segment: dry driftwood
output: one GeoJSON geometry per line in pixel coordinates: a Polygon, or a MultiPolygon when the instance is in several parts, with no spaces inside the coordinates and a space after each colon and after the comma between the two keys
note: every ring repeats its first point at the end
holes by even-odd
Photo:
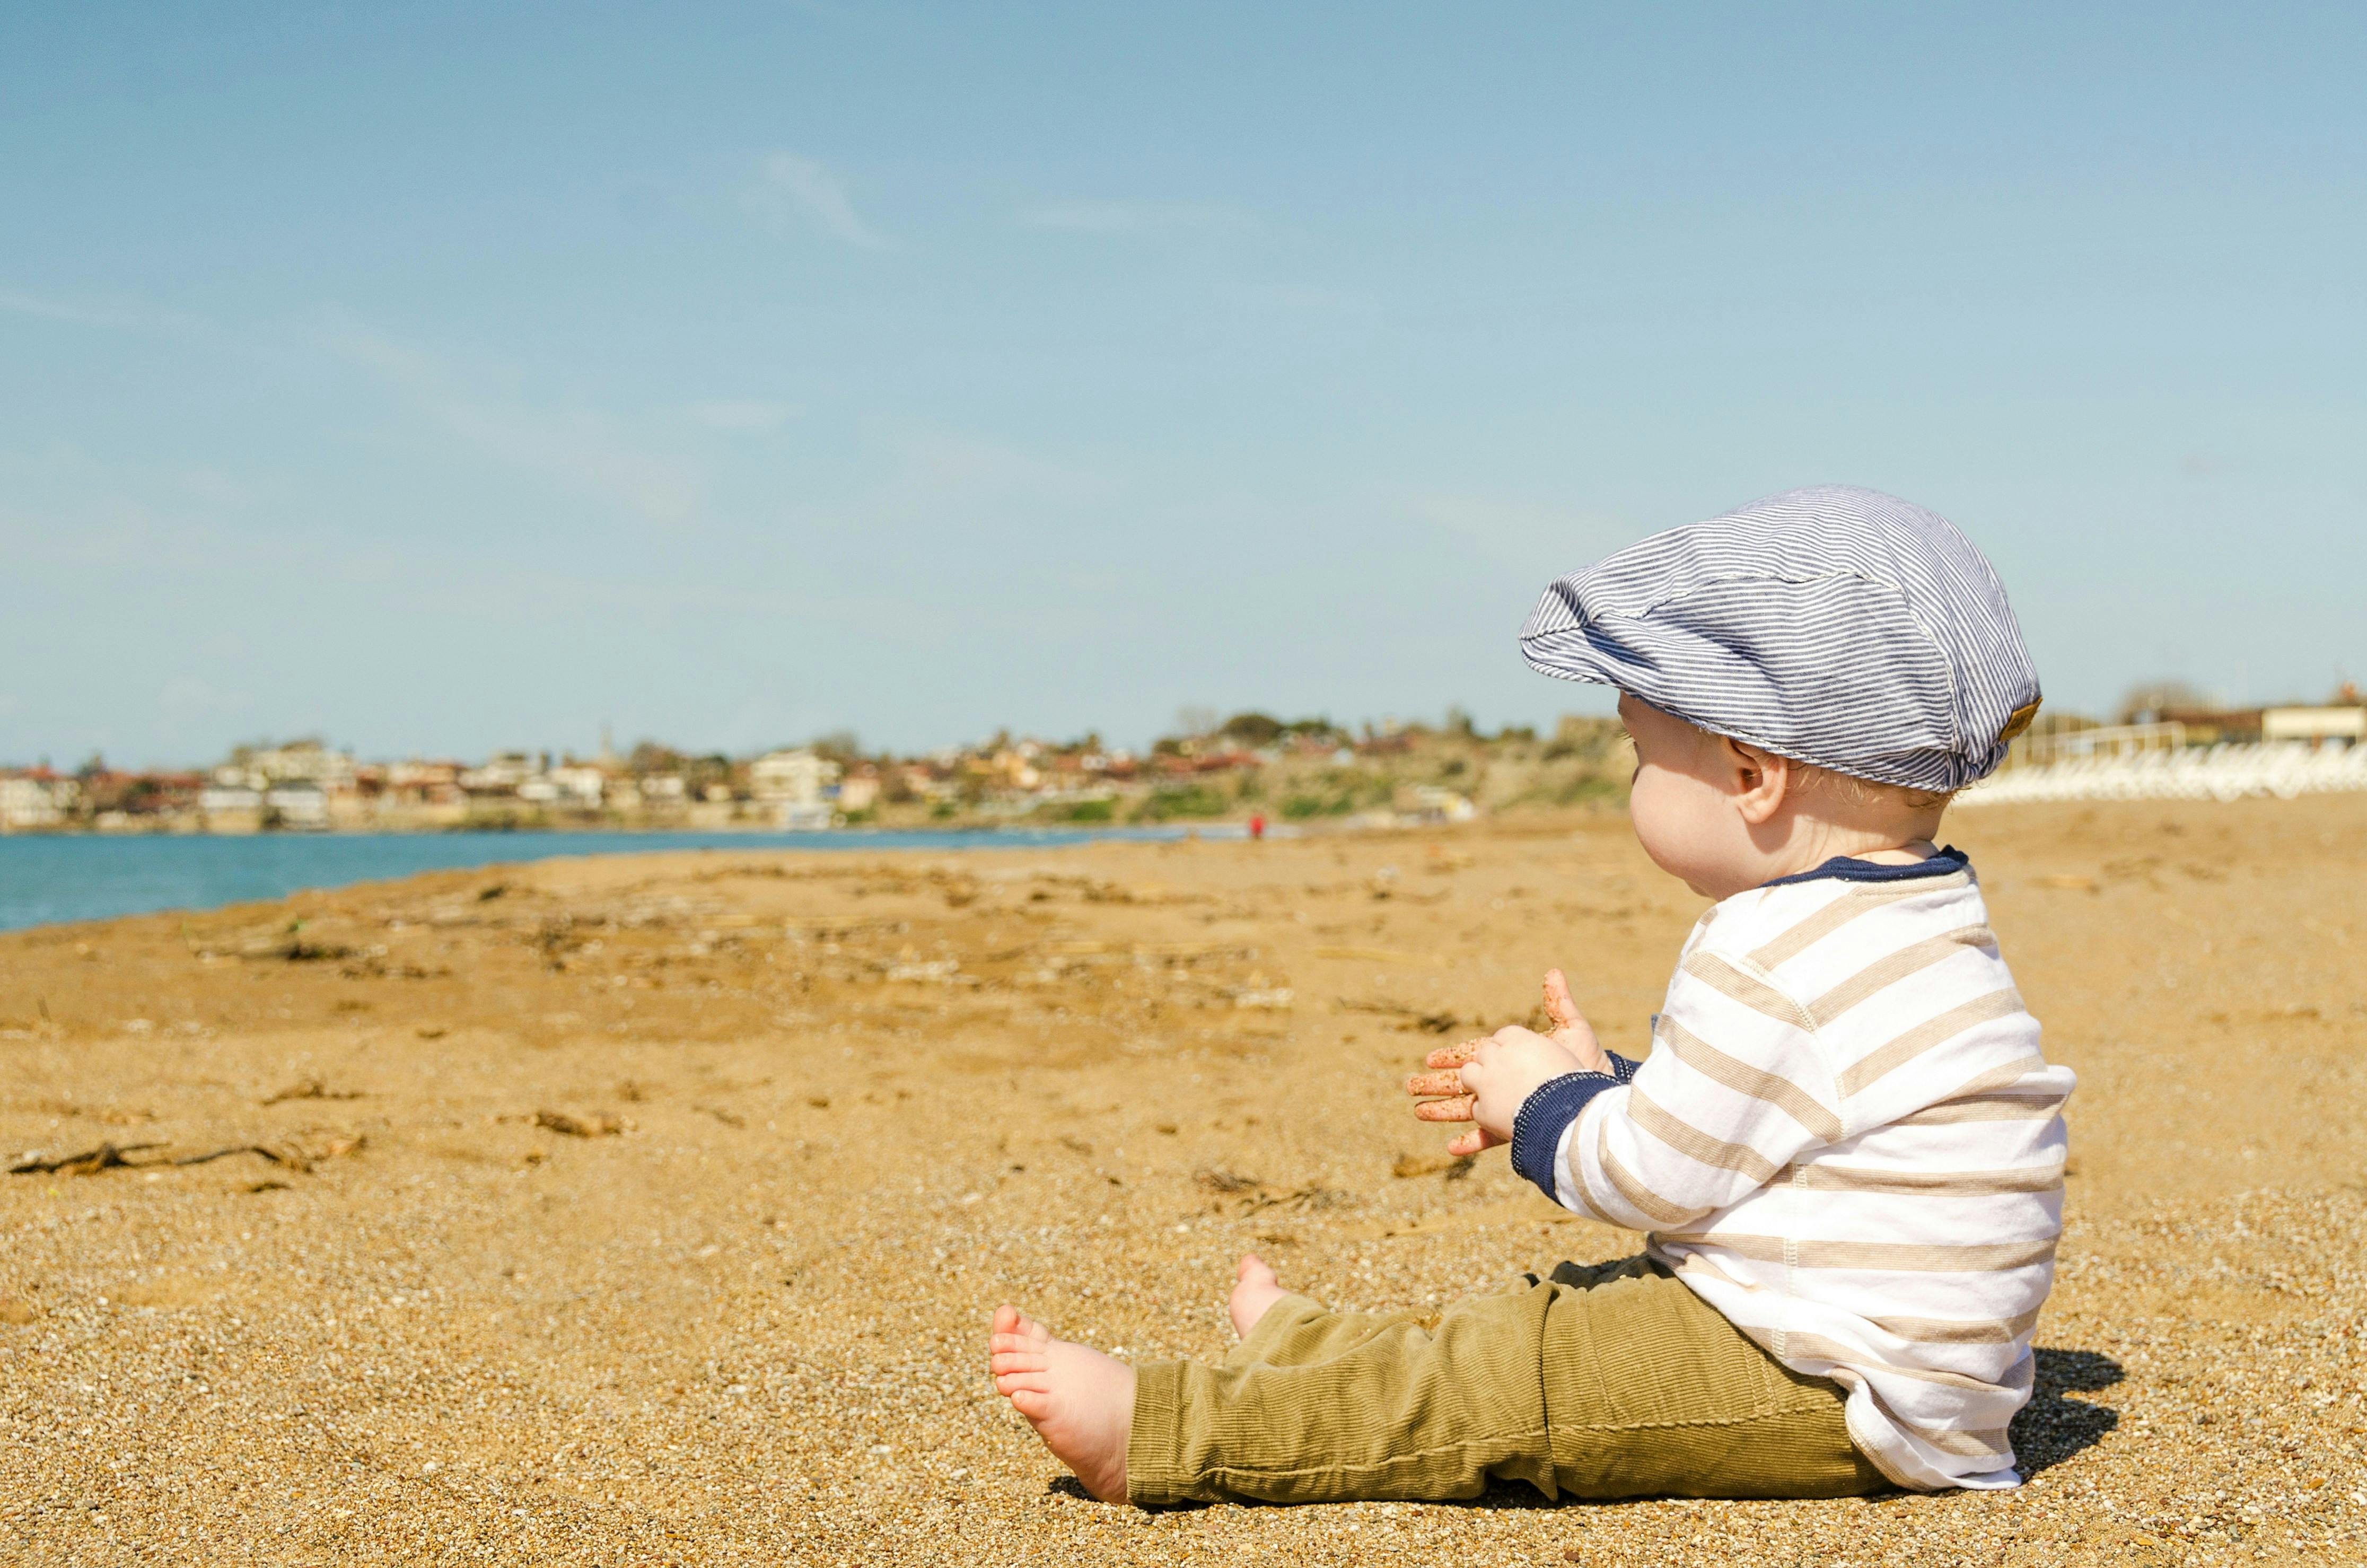
{"type": "Polygon", "coordinates": [[[176,1166],[196,1165],[240,1154],[254,1154],[281,1167],[300,1172],[311,1172],[311,1161],[293,1146],[269,1147],[259,1143],[227,1147],[170,1161],[176,1166]]]}
{"type": "MultiPolygon", "coordinates": [[[[132,1160],[130,1154],[168,1147],[164,1142],[152,1142],[119,1145],[108,1142],[80,1153],[51,1158],[31,1158],[8,1167],[9,1174],[64,1174],[87,1176],[108,1169],[161,1166],[183,1167],[198,1165],[236,1155],[252,1154],[283,1169],[307,1174],[313,1169],[313,1158],[291,1143],[274,1146],[254,1143],[228,1146],[186,1156],[132,1160]]],[[[329,1156],[347,1153],[362,1144],[359,1136],[334,1141],[326,1152],[329,1156]]]]}
{"type": "Polygon", "coordinates": [[[360,1091],[337,1091],[330,1089],[323,1078],[316,1076],[310,1076],[279,1090],[258,1103],[266,1107],[295,1100],[347,1100],[361,1097],[360,1091]]]}
{"type": "Polygon", "coordinates": [[[537,1126],[568,1136],[588,1138],[614,1135],[625,1131],[620,1119],[604,1112],[589,1113],[581,1117],[560,1111],[542,1109],[535,1113],[534,1121],[537,1126]]]}
{"type": "Polygon", "coordinates": [[[130,1153],[165,1147],[162,1142],[151,1142],[121,1145],[105,1142],[94,1149],[65,1156],[29,1159],[9,1167],[10,1174],[55,1174],[91,1175],[106,1169],[130,1167],[139,1164],[151,1164],[163,1162],[133,1162],[125,1157],[130,1153]]]}

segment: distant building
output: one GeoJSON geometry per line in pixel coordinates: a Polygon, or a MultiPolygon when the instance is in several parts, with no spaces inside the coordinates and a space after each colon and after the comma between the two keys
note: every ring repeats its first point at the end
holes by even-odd
{"type": "Polygon", "coordinates": [[[244,788],[261,791],[284,783],[308,783],[329,794],[347,794],[357,788],[357,766],[352,753],[331,750],[319,741],[307,739],[278,746],[243,747],[233,753],[229,761],[212,770],[213,782],[224,788],[244,788]]]}
{"type": "Polygon", "coordinates": [[[538,770],[533,758],[524,753],[502,753],[494,756],[482,765],[462,770],[458,777],[459,785],[470,794],[518,794],[521,786],[537,776],[538,770]]]}
{"type": "Polygon", "coordinates": [[[61,825],[80,797],[78,781],[40,769],[0,776],[0,833],[36,831],[61,825]]]}
{"type": "Polygon", "coordinates": [[[1009,746],[1002,748],[986,759],[980,772],[1008,788],[1023,790],[1033,790],[1042,782],[1042,774],[1034,763],[1039,750],[1033,742],[1024,742],[1014,747],[1009,746]]]}
{"type": "Polygon", "coordinates": [[[2168,724],[2179,725],[2182,744],[2254,744],[2261,740],[2263,710],[2164,704],[2153,707],[2141,707],[2124,713],[2122,728],[2168,724]]]}
{"type": "Polygon", "coordinates": [[[838,789],[837,802],[839,811],[851,814],[870,810],[878,801],[883,787],[883,780],[877,767],[867,765],[843,778],[838,789]]]}
{"type": "Polygon", "coordinates": [[[2354,706],[2270,708],[2260,714],[2260,732],[2263,741],[2344,739],[2355,742],[2367,738],[2367,707],[2354,706]]]}
{"type": "Polygon", "coordinates": [[[832,822],[833,807],[826,793],[842,774],[838,764],[807,748],[772,752],[749,765],[750,793],[786,828],[827,827],[832,822]]]}
{"type": "MultiPolygon", "coordinates": [[[[252,834],[263,827],[265,792],[242,782],[222,782],[225,770],[216,770],[215,781],[200,790],[198,804],[206,832],[222,834],[252,834]]],[[[232,778],[243,778],[243,774],[233,774],[232,778]]]]}
{"type": "Polygon", "coordinates": [[[268,819],[288,829],[311,831],[325,830],[330,823],[330,793],[319,783],[309,779],[291,781],[275,786],[263,793],[263,804],[268,819]]]}
{"type": "Polygon", "coordinates": [[[463,766],[454,761],[425,761],[416,759],[387,765],[382,771],[380,787],[383,796],[402,805],[448,804],[459,801],[464,794],[460,783],[463,766]]]}
{"type": "Polygon", "coordinates": [[[900,772],[906,796],[934,801],[950,798],[957,793],[945,767],[927,761],[905,764],[900,772]]]}
{"type": "Polygon", "coordinates": [[[564,803],[585,809],[597,810],[601,804],[606,785],[606,776],[602,768],[593,765],[571,764],[549,770],[546,776],[564,803]]]}

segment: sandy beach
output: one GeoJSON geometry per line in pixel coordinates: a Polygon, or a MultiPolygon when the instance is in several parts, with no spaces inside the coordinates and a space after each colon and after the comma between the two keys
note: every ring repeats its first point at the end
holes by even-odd
{"type": "Polygon", "coordinates": [[[2040,1330],[2039,1396],[2015,1430],[2030,1484],[2013,1493],[1806,1503],[1546,1505],[1512,1487],[1474,1505],[1133,1510],[1085,1499],[991,1391],[982,1369],[986,1315],[1013,1299],[1070,1335],[1136,1358],[1219,1354],[1233,1259],[1258,1249],[1292,1288],[1349,1306],[1424,1312],[1562,1260],[1624,1256],[1639,1239],[1555,1210],[1491,1155],[1451,1163],[1398,1089],[1427,1048],[1531,1015],[1542,970],[1560,963],[1610,1048],[1636,1054],[1697,900],[1648,865],[1615,812],[1430,832],[906,856],[719,851],[447,873],[197,915],[149,916],[0,936],[0,1151],[19,1172],[0,1177],[0,1560],[28,1562],[1083,1563],[1114,1562],[1815,1564],[2367,1561],[2367,1441],[2360,1335],[2367,1322],[2367,796],[2265,802],[1998,807],[1952,817],[2052,1056],[2080,1074],[2060,1283],[2040,1330]]]}

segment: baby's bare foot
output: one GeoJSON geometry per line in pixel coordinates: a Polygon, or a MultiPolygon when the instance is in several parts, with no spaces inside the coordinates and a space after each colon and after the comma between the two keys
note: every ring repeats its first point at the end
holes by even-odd
{"type": "Polygon", "coordinates": [[[997,1388],[1031,1424],[1049,1449],[1093,1495],[1105,1502],[1121,1503],[1127,1499],[1126,1453],[1134,1405],[1136,1377],[1131,1367],[1086,1346],[1053,1337],[1047,1329],[1005,1304],[995,1312],[990,1341],[991,1365],[997,1388]]]}
{"type": "Polygon", "coordinates": [[[1243,1255],[1237,1268],[1238,1283],[1229,1296],[1229,1309],[1232,1324],[1240,1338],[1247,1338],[1260,1319],[1275,1301],[1287,1293],[1283,1290],[1274,1270],[1254,1254],[1243,1255]]]}

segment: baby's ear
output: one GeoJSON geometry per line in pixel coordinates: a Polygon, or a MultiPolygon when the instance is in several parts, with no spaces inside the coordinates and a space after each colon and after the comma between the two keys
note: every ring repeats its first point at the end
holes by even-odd
{"type": "Polygon", "coordinates": [[[1797,766],[1788,758],[1731,737],[1722,737],[1727,753],[1727,772],[1737,807],[1745,821],[1755,827],[1771,820],[1797,784],[1797,766]]]}

